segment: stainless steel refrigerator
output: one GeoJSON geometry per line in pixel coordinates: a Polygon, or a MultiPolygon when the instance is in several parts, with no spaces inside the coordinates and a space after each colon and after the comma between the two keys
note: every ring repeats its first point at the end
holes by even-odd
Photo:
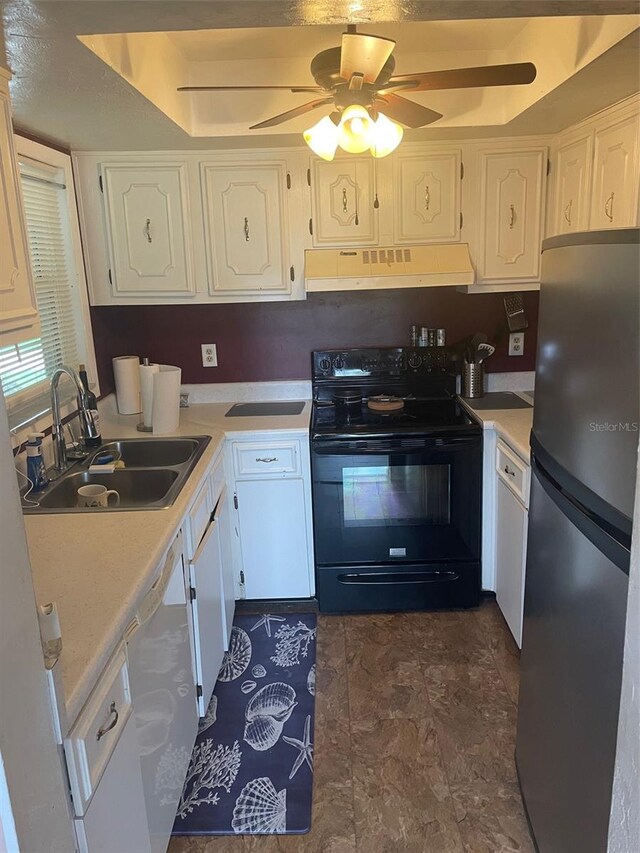
{"type": "Polygon", "coordinates": [[[516,758],[521,788],[534,837],[540,853],[604,853],[606,849],[619,709],[639,421],[640,229],[623,229],[566,235],[545,240],[543,249],[532,451],[532,469],[516,758]]]}

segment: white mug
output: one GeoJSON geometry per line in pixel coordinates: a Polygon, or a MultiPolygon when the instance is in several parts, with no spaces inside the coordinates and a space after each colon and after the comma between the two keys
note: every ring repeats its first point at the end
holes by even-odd
{"type": "Polygon", "coordinates": [[[114,506],[120,505],[120,496],[118,492],[114,490],[109,490],[103,485],[87,485],[81,487],[77,490],[78,498],[77,502],[79,507],[100,507],[105,508],[109,506],[109,497],[114,494],[115,500],[114,506]]]}

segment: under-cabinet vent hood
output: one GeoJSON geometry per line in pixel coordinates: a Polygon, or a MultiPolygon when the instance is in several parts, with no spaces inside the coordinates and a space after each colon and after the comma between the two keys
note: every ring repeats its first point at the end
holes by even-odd
{"type": "Polygon", "coordinates": [[[472,284],[476,281],[467,243],[463,243],[421,245],[381,248],[323,249],[305,251],[305,279],[307,292],[365,289],[380,289],[437,286],[455,286],[472,284]]]}

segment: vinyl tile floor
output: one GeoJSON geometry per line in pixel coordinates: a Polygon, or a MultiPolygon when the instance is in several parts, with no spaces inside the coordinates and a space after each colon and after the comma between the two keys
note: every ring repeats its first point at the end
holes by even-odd
{"type": "Polygon", "coordinates": [[[494,600],[486,600],[477,611],[318,617],[313,825],[310,833],[304,836],[196,837],[172,839],[168,853],[377,853],[534,853],[516,780],[514,753],[519,667],[518,650],[494,600]]]}

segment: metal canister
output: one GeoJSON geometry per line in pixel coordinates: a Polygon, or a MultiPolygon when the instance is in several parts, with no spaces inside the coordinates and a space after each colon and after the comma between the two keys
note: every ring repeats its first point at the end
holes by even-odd
{"type": "Polygon", "coordinates": [[[428,346],[432,347],[436,346],[436,341],[437,337],[435,328],[428,328],[428,346]]]}
{"type": "Polygon", "coordinates": [[[446,332],[444,328],[438,328],[436,331],[436,346],[446,346],[446,332]]]}
{"type": "Polygon", "coordinates": [[[419,344],[419,340],[420,334],[418,325],[412,325],[410,329],[410,341],[412,347],[417,347],[419,344]]]}

